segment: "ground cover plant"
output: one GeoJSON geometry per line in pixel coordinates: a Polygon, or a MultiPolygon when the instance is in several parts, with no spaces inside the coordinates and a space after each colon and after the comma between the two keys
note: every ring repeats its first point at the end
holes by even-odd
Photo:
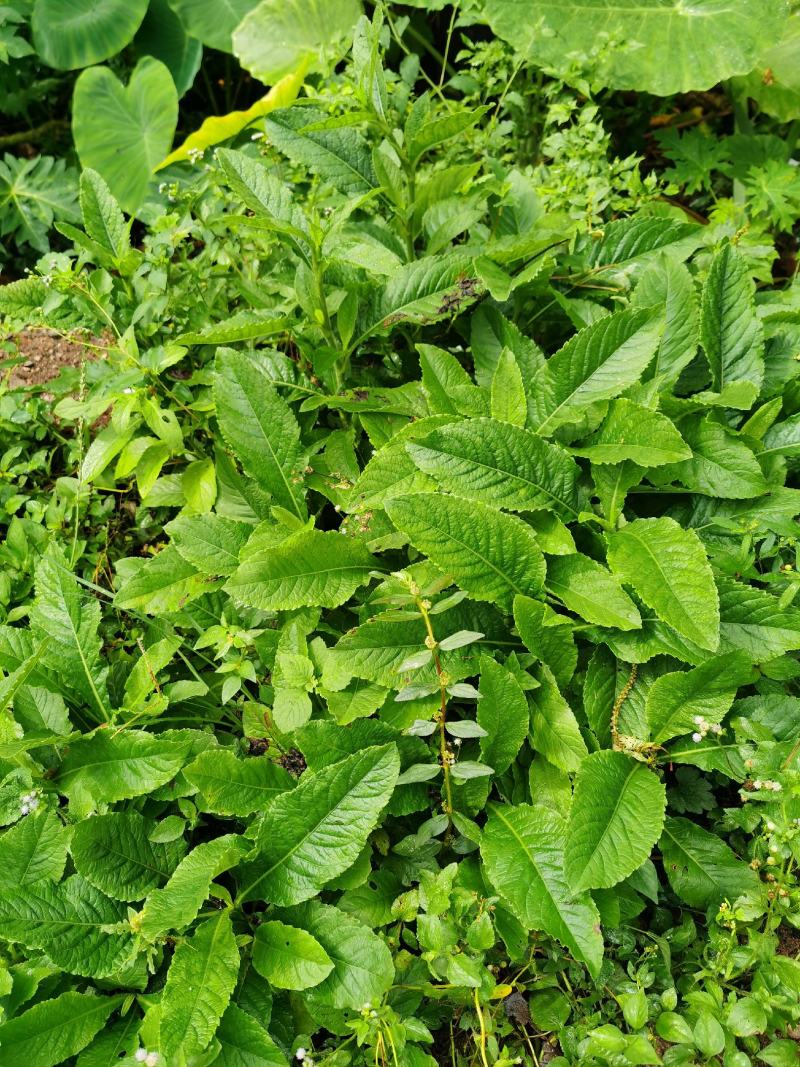
{"type": "Polygon", "coordinates": [[[621,12],[597,25],[580,5],[518,4],[339,6],[326,34],[317,4],[287,7],[300,38],[290,58],[270,54],[264,88],[293,77],[291,92],[175,161],[129,202],[103,167],[83,166],[72,205],[27,273],[0,288],[6,373],[0,394],[0,669],[0,1062],[5,1067],[288,1067],[453,1067],[797,1064],[800,1033],[800,747],[797,464],[800,453],[800,292],[795,283],[793,15],[781,4],[734,3],[712,39],[688,9],[675,39],[651,13],[633,31],[621,12]],[[45,382],[18,378],[31,330],[82,342],[87,359],[45,382]]]}

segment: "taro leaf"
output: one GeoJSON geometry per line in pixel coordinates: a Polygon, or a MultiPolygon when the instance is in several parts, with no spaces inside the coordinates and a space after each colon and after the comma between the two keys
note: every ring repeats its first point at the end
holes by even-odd
{"type": "MultiPolygon", "coordinates": [[[[164,63],[170,71],[179,97],[183,96],[191,87],[199,68],[203,52],[202,43],[187,32],[183,23],[167,0],[149,0],[147,12],[134,40],[134,47],[139,55],[150,55],[164,63]]],[[[224,0],[219,0],[217,11],[221,10],[224,0]]]]}
{"type": "Polygon", "coordinates": [[[92,65],[116,55],[131,41],[145,15],[149,0],[34,0],[31,24],[37,53],[46,64],[60,70],[72,70],[92,65]]]}
{"type": "Polygon", "coordinates": [[[259,0],[169,0],[169,5],[179,17],[188,34],[210,47],[225,52],[232,52],[232,34],[244,17],[258,4],[259,0]]]}

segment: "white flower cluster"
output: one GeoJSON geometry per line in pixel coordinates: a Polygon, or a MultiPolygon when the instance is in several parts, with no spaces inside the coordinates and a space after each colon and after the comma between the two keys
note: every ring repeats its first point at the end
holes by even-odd
{"type": "Polygon", "coordinates": [[[40,803],[39,794],[37,790],[33,790],[21,796],[20,810],[20,814],[24,816],[37,809],[40,803]]]}
{"type": "Polygon", "coordinates": [[[154,1051],[149,1051],[145,1048],[139,1048],[135,1053],[134,1057],[137,1062],[145,1065],[145,1067],[156,1067],[159,1063],[160,1058],[158,1053],[154,1051]]]}
{"type": "Polygon", "coordinates": [[[781,783],[773,780],[758,780],[758,779],[753,782],[753,790],[762,790],[778,792],[782,789],[781,783]]]}
{"type": "Polygon", "coordinates": [[[295,1053],[295,1059],[304,1063],[304,1067],[314,1067],[314,1061],[308,1054],[307,1050],[300,1046],[295,1053]]]}
{"type": "Polygon", "coordinates": [[[706,736],[710,732],[719,736],[722,732],[722,727],[718,724],[713,724],[708,722],[700,715],[694,717],[693,722],[697,726],[697,730],[692,735],[692,739],[694,743],[700,743],[706,736]]]}

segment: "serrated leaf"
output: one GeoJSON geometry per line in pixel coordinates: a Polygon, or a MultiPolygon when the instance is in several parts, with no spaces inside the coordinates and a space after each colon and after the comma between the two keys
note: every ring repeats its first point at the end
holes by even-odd
{"type": "Polygon", "coordinates": [[[487,735],[480,740],[481,756],[484,762],[494,768],[495,774],[502,774],[512,763],[528,735],[530,716],[525,694],[513,673],[490,657],[483,655],[480,661],[480,687],[481,699],[478,704],[476,719],[487,735]]]}
{"type": "Polygon", "coordinates": [[[492,419],[477,418],[440,428],[418,442],[408,443],[407,450],[417,467],[437,481],[443,488],[460,496],[512,511],[530,511],[548,508],[566,520],[576,519],[582,507],[578,484],[580,469],[564,450],[521,428],[492,419]]]}
{"type": "Polygon", "coordinates": [[[731,706],[738,688],[749,683],[753,676],[750,658],[742,652],[733,652],[726,655],[714,657],[702,665],[685,672],[671,672],[658,677],[647,692],[646,713],[652,742],[659,744],[678,736],[696,731],[695,717],[699,717],[711,724],[720,723],[731,706]]]}
{"type": "Polygon", "coordinates": [[[292,411],[268,380],[260,363],[243,352],[221,349],[216,356],[214,385],[217,419],[223,436],[240,460],[246,472],[281,506],[304,519],[306,515],[302,479],[306,456],[301,446],[299,427],[292,411]]]}
{"type": "Polygon", "coordinates": [[[566,823],[560,815],[544,807],[524,805],[512,806],[490,805],[488,821],[481,840],[481,853],[488,877],[526,930],[542,930],[562,943],[597,976],[602,962],[603,946],[598,912],[588,893],[573,893],[564,875],[564,850],[566,823]]]}
{"type": "Polygon", "coordinates": [[[732,382],[747,382],[752,384],[752,398],[748,408],[758,395],[764,376],[763,350],[764,346],[762,328],[755,311],[754,302],[755,288],[746,262],[735,246],[726,241],[714,256],[703,290],[701,309],[701,341],[711,370],[713,387],[719,393],[732,382]]]}
{"type": "Polygon", "coordinates": [[[715,497],[731,499],[748,499],[766,494],[770,487],[753,452],[745,442],[712,419],[706,418],[684,428],[684,437],[692,452],[690,458],[664,468],[659,473],[660,477],[679,482],[695,492],[715,497]]]}
{"type": "Polygon", "coordinates": [[[588,752],[574,714],[559,690],[551,673],[544,667],[540,682],[540,686],[531,697],[532,713],[531,719],[533,748],[555,766],[570,773],[577,771],[588,752]]]}
{"type": "Polygon", "coordinates": [[[230,1003],[225,1011],[215,1037],[220,1044],[221,1050],[214,1067],[287,1067],[287,1060],[273,1040],[256,1019],[234,1003],[230,1003]]]}
{"type": "Polygon", "coordinates": [[[665,312],[665,327],[653,362],[645,373],[645,378],[654,381],[661,390],[676,381],[682,371],[693,359],[699,343],[699,313],[693,278],[686,266],[666,254],[662,255],[645,269],[633,294],[633,303],[640,307],[664,306],[665,312]]]}
{"type": "Polygon", "coordinates": [[[307,772],[295,789],[274,799],[265,811],[257,839],[258,861],[243,874],[241,896],[245,899],[263,899],[284,906],[300,902],[316,894],[325,883],[343,872],[354,862],[392,794],[399,771],[399,759],[394,744],[365,749],[317,772],[307,772]]]}
{"type": "Polygon", "coordinates": [[[575,892],[613,886],[628,876],[645,862],[662,831],[666,804],[666,789],[654,772],[625,754],[608,750],[592,753],[582,762],[576,779],[565,848],[565,871],[570,885],[575,892]]]}
{"type": "Polygon", "coordinates": [[[662,312],[652,309],[632,309],[615,313],[601,318],[575,335],[547,361],[535,425],[538,433],[544,436],[550,435],[562,424],[579,419],[587,407],[596,402],[613,398],[637,381],[654,356],[663,328],[662,312]]]}
{"type": "Polygon", "coordinates": [[[0,1025],[0,1042],[4,1067],[55,1067],[81,1051],[106,1024],[110,1016],[123,1002],[123,996],[98,996],[94,993],[67,991],[52,999],[40,1001],[12,1019],[8,1019],[0,1025]]]}
{"type": "Polygon", "coordinates": [[[174,546],[170,544],[151,558],[146,560],[133,575],[122,583],[115,596],[115,605],[123,610],[132,610],[154,615],[169,614],[181,610],[186,604],[200,596],[210,588],[208,579],[182,557],[174,546]]]}
{"type": "Polygon", "coordinates": [[[87,167],[81,174],[80,183],[80,204],[84,227],[89,237],[113,257],[120,259],[130,248],[128,232],[122,212],[103,178],[95,171],[87,167]]]}
{"type": "Polygon", "coordinates": [[[674,219],[640,216],[616,220],[604,226],[602,236],[591,244],[587,261],[594,267],[612,267],[616,269],[622,266],[649,256],[668,246],[698,235],[700,231],[697,224],[678,221],[674,219]]]}
{"type": "Polygon", "coordinates": [[[332,972],[334,964],[319,942],[310,933],[279,921],[270,921],[260,925],[256,931],[253,947],[253,967],[276,988],[301,990],[316,986],[332,972]]]}
{"type": "Polygon", "coordinates": [[[62,877],[66,862],[69,833],[55,814],[49,811],[40,810],[25,818],[7,830],[0,838],[0,893],[12,893],[17,889],[44,880],[56,882],[62,877]]]}
{"type": "Polygon", "coordinates": [[[201,924],[192,936],[177,947],[170,966],[160,1005],[160,1053],[170,1062],[180,1062],[200,1053],[209,1045],[232,995],[239,972],[240,958],[228,911],[223,911],[201,924]]]}
{"type": "Polygon", "coordinates": [[[619,399],[612,402],[605,420],[598,431],[579,448],[573,449],[574,453],[598,464],[615,464],[630,460],[642,466],[649,467],[680,462],[691,458],[691,450],[673,424],[666,416],[625,399],[619,399]]]}
{"type": "Polygon", "coordinates": [[[224,587],[234,600],[262,610],[289,610],[304,606],[337,607],[349,599],[358,586],[368,581],[373,570],[380,568],[380,561],[369,552],[362,541],[342,536],[335,531],[303,530],[276,545],[268,545],[264,550],[251,552],[234,572],[224,587]]]}
{"type": "Polygon", "coordinates": [[[519,518],[499,512],[475,501],[430,494],[394,498],[387,506],[387,512],[394,525],[404,533],[415,547],[426,555],[474,599],[498,603],[508,610],[515,594],[533,595],[541,589],[544,578],[544,560],[533,530],[519,518]]]}
{"type": "Polygon", "coordinates": [[[556,612],[546,603],[527,597],[515,597],[513,608],[515,625],[527,649],[550,670],[557,684],[567,686],[577,666],[577,650],[573,635],[573,624],[569,618],[556,612]]]}
{"type": "Polygon", "coordinates": [[[546,587],[569,609],[574,611],[588,622],[603,626],[625,630],[638,629],[641,625],[641,617],[635,604],[622,589],[618,580],[605,568],[594,560],[580,553],[548,558],[546,587]]]}
{"type": "Polygon", "coordinates": [[[345,195],[354,196],[370,192],[377,184],[372,164],[369,145],[360,133],[352,128],[316,129],[312,127],[326,117],[324,111],[310,107],[291,107],[271,112],[265,120],[265,130],[272,144],[294,162],[306,167],[333,185],[345,195]]]}
{"type": "Polygon", "coordinates": [[[713,651],[719,646],[719,600],[705,550],[697,534],[692,529],[682,529],[674,519],[664,517],[656,519],[637,519],[608,536],[608,559],[611,569],[627,584],[670,626],[703,648],[713,651]]]}
{"type": "Polygon", "coordinates": [[[490,389],[491,418],[518,426],[524,426],[527,416],[527,400],[521,371],[512,350],[506,347],[502,351],[496,365],[490,389]]]}
{"type": "Polygon", "coordinates": [[[22,944],[29,949],[41,949],[59,967],[68,973],[95,978],[103,978],[113,973],[126,962],[133,953],[133,943],[126,919],[125,906],[105,896],[77,874],[58,884],[42,881],[0,896],[0,939],[22,944]]]}
{"type": "Polygon", "coordinates": [[[664,868],[671,887],[678,897],[691,907],[700,908],[715,907],[724,900],[732,901],[742,894],[753,893],[759,888],[759,876],[715,834],[710,833],[691,821],[683,818],[667,818],[660,842],[664,868]]]}
{"type": "Polygon", "coordinates": [[[132,901],[143,899],[149,891],[167,880],[184,852],[183,840],[164,845],[153,844],[148,837],[152,824],[135,811],[123,812],[119,811],[96,816],[77,824],[74,829],[70,849],[77,872],[103,893],[117,900],[132,901]]]}
{"type": "Polygon", "coordinates": [[[757,587],[726,578],[718,581],[720,600],[720,653],[740,649],[747,653],[752,662],[759,663],[800,648],[800,610],[793,607],[782,607],[776,597],[757,587]]]}
{"type": "Polygon", "coordinates": [[[194,798],[199,810],[217,814],[244,817],[265,808],[275,796],[292,788],[295,782],[284,769],[271,761],[267,756],[241,760],[230,751],[213,748],[207,750],[184,770],[185,777],[199,790],[201,796],[194,798]]]}

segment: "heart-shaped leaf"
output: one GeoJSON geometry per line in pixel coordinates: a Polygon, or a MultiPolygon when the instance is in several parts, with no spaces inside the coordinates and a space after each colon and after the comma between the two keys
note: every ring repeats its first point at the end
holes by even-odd
{"type": "Polygon", "coordinates": [[[50,66],[63,70],[79,69],[102,61],[120,52],[132,39],[142,22],[148,7],[148,0],[35,0],[32,16],[32,27],[35,45],[40,57],[50,66]]]}

